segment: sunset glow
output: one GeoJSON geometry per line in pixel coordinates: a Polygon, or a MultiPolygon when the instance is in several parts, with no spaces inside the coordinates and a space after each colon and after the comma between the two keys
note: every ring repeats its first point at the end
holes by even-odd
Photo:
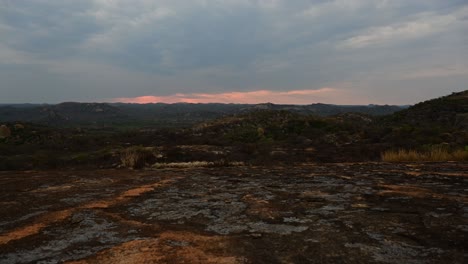
{"type": "Polygon", "coordinates": [[[352,103],[356,101],[349,97],[344,96],[345,92],[341,90],[333,88],[322,88],[315,90],[310,89],[306,90],[276,91],[268,90],[261,90],[242,92],[207,93],[177,93],[172,95],[162,96],[149,95],[136,97],[124,98],[116,98],[111,100],[112,102],[135,103],[139,104],[154,103],[230,103],[253,104],[270,102],[280,104],[297,104],[326,103],[352,103]]]}

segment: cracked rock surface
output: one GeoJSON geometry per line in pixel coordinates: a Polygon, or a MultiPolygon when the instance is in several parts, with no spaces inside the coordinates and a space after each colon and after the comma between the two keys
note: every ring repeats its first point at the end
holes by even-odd
{"type": "Polygon", "coordinates": [[[429,263],[466,263],[468,253],[466,249],[468,228],[468,164],[452,163],[390,164],[386,163],[349,163],[345,164],[307,164],[290,167],[247,167],[165,169],[149,171],[106,170],[98,171],[50,171],[0,172],[0,263],[429,263]]]}

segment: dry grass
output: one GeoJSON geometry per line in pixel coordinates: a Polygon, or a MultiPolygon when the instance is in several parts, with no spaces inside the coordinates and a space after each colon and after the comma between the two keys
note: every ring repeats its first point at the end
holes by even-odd
{"type": "Polygon", "coordinates": [[[138,169],[143,167],[146,166],[152,162],[154,162],[155,156],[152,148],[147,148],[138,146],[134,146],[126,149],[121,152],[120,157],[123,166],[128,167],[126,168],[138,169]]]}
{"type": "Polygon", "coordinates": [[[455,160],[460,161],[468,161],[468,150],[457,150],[452,153],[452,157],[453,156],[455,160]]]}
{"type": "Polygon", "coordinates": [[[411,161],[419,161],[421,158],[421,154],[413,150],[401,150],[403,149],[396,151],[385,151],[381,156],[382,160],[388,162],[392,162],[411,161]]]}
{"type": "Polygon", "coordinates": [[[405,150],[401,149],[397,151],[389,150],[391,151],[385,151],[381,156],[382,161],[391,162],[410,162],[427,161],[431,162],[454,161],[468,161],[468,151],[460,150],[455,151],[451,152],[446,149],[442,148],[435,148],[424,152],[420,152],[413,150],[405,150]]]}
{"type": "MultiPolygon", "coordinates": [[[[151,167],[156,168],[184,168],[203,167],[216,167],[221,166],[220,164],[215,162],[198,161],[194,161],[192,162],[184,162],[164,163],[156,163],[151,167]]],[[[222,166],[242,166],[245,164],[242,162],[226,162],[222,163],[222,166]]]]}

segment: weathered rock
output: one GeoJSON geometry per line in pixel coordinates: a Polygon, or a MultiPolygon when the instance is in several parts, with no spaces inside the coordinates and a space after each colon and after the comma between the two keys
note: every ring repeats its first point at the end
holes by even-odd
{"type": "Polygon", "coordinates": [[[161,169],[156,171],[103,170],[91,171],[0,172],[0,207],[0,263],[378,263],[464,263],[466,256],[467,217],[468,213],[467,186],[468,164],[457,163],[416,164],[356,163],[352,164],[317,164],[288,167],[248,167],[161,169]]]}

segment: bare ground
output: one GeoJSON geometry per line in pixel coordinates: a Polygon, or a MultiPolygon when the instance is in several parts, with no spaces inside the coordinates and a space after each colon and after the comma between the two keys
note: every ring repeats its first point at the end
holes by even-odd
{"type": "Polygon", "coordinates": [[[468,164],[447,163],[420,164],[354,163],[350,164],[313,164],[290,167],[250,167],[165,169],[150,171],[105,170],[99,171],[54,171],[0,172],[0,263],[260,263],[466,263],[468,224],[468,164]]]}

